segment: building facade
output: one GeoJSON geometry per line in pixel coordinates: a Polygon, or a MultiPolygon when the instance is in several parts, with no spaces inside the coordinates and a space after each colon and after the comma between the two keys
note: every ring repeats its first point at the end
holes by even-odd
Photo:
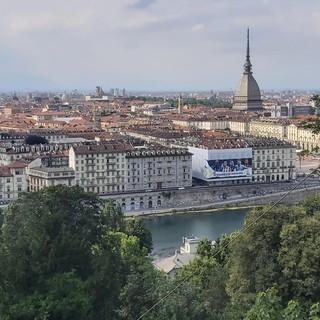
{"type": "Polygon", "coordinates": [[[75,172],[75,183],[83,187],[85,191],[99,193],[107,193],[124,192],[126,189],[127,174],[126,163],[126,157],[129,146],[118,144],[105,144],[101,145],[83,145],[70,148],[69,153],[69,165],[75,172]]]}
{"type": "Polygon", "coordinates": [[[276,139],[271,138],[271,139],[266,138],[253,141],[248,141],[250,146],[252,147],[252,160],[253,166],[252,171],[253,173],[252,178],[252,182],[272,182],[289,181],[296,178],[296,147],[290,143],[276,139]]]}
{"type": "Polygon", "coordinates": [[[20,193],[27,191],[27,183],[26,168],[26,164],[18,161],[15,161],[9,165],[0,167],[0,201],[9,201],[17,199],[20,193]]]}
{"type": "Polygon", "coordinates": [[[127,186],[126,190],[130,191],[135,190],[159,190],[168,188],[192,186],[192,154],[185,149],[171,148],[159,148],[152,147],[150,148],[141,148],[127,153],[126,159],[128,172],[127,173],[127,186]]]}
{"type": "Polygon", "coordinates": [[[194,154],[192,165],[193,177],[204,181],[208,184],[217,185],[246,183],[251,182],[265,182],[288,181],[296,178],[296,147],[290,143],[273,138],[256,138],[244,137],[246,144],[246,148],[215,149],[211,149],[199,147],[189,147],[189,151],[194,154]]]}
{"type": "Polygon", "coordinates": [[[55,186],[60,184],[65,185],[70,187],[75,185],[75,174],[73,169],[68,167],[59,168],[47,167],[33,167],[28,170],[28,191],[38,191],[46,187],[55,186]]]}

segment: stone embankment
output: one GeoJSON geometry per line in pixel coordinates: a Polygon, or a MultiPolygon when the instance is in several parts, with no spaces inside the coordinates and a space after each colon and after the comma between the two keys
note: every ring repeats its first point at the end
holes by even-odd
{"type": "Polygon", "coordinates": [[[149,210],[138,210],[126,214],[131,216],[157,214],[170,214],[180,212],[194,211],[224,208],[242,207],[273,204],[282,199],[279,204],[298,204],[313,196],[320,195],[320,186],[316,185],[312,186],[287,184],[266,185],[262,187],[252,186],[232,187],[226,188],[224,187],[200,190],[186,189],[163,194],[164,202],[161,208],[149,210]]]}

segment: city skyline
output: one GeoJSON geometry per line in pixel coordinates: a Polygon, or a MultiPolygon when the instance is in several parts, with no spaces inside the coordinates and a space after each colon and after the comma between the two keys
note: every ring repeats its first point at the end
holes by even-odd
{"type": "Polygon", "coordinates": [[[0,36],[0,49],[1,69],[0,92],[13,91],[91,89],[97,84],[108,90],[112,87],[125,88],[131,91],[138,90],[154,91],[169,90],[234,90],[242,74],[246,51],[246,29],[250,27],[251,60],[253,67],[253,74],[262,90],[279,89],[319,89],[317,77],[313,70],[319,70],[320,64],[317,54],[319,50],[320,16],[320,4],[314,0],[308,2],[267,0],[255,2],[251,0],[237,1],[218,1],[202,0],[198,2],[187,0],[177,0],[169,2],[158,0],[126,0],[118,2],[114,0],[87,2],[81,0],[64,3],[59,0],[54,2],[35,0],[24,3],[14,0],[2,5],[0,24],[2,32],[0,36]]]}

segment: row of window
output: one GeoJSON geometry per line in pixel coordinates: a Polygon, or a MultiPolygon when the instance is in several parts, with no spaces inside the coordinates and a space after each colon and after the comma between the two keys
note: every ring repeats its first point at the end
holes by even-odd
{"type": "MultiPolygon", "coordinates": [[[[20,185],[17,185],[17,191],[22,191],[22,185],[18,184],[20,185]]],[[[6,192],[11,192],[11,188],[12,187],[8,186],[7,185],[6,192]]],[[[3,187],[4,186],[0,186],[0,192],[4,192],[3,187]]]]}
{"type": "MultiPolygon", "coordinates": [[[[261,150],[261,152],[264,156],[265,153],[270,153],[274,154],[276,153],[280,153],[280,150],[278,149],[276,150],[272,150],[272,153],[271,150],[261,150]]],[[[260,150],[253,150],[252,153],[253,156],[255,153],[255,151],[258,155],[260,152],[260,150]]],[[[284,154],[285,152],[285,151],[283,148],[281,153],[284,154]]],[[[293,153],[293,149],[290,149],[290,153],[293,153]]]]}
{"type": "MultiPolygon", "coordinates": [[[[91,165],[86,167],[82,166],[76,166],[75,169],[76,171],[80,171],[95,170],[110,170],[110,166],[106,165],[99,165],[93,166],[95,165],[91,165]]],[[[115,169],[120,169],[120,165],[118,163],[116,166],[112,166],[111,169],[117,168],[115,169]]],[[[121,169],[124,169],[124,164],[122,164],[121,167],[121,169]]]]}
{"type": "MultiPolygon", "coordinates": [[[[280,159],[280,155],[265,156],[263,155],[264,156],[259,157],[261,156],[257,156],[257,160],[260,161],[260,159],[265,160],[271,160],[280,159]]],[[[281,159],[285,159],[285,155],[283,153],[281,156],[281,159]]],[[[291,159],[293,158],[291,154],[290,160],[291,159]]]]}
{"type": "MultiPolygon", "coordinates": [[[[18,177],[17,179],[16,177],[16,182],[22,182],[22,177],[18,177]]],[[[5,182],[6,180],[6,183],[11,183],[12,179],[11,181],[11,178],[6,178],[5,182]]],[[[2,184],[4,182],[2,179],[2,184]]]]}

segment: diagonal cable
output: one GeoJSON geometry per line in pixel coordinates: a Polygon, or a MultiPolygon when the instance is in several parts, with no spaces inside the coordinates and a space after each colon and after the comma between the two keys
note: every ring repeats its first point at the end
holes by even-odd
{"type": "MultiPolygon", "coordinates": [[[[320,166],[318,166],[318,167],[312,170],[309,174],[291,189],[283,195],[274,203],[269,207],[264,210],[260,215],[249,224],[246,226],[227,243],[220,248],[212,257],[216,257],[222,250],[226,248],[243,234],[247,231],[255,224],[266,214],[272,209],[276,206],[284,199],[300,186],[303,183],[313,174],[317,172],[320,168],[320,166]]],[[[172,289],[169,291],[158,301],[146,311],[141,315],[137,319],[137,320],[141,320],[143,318],[163,301],[168,298],[171,294],[183,284],[187,282],[192,277],[196,274],[199,269],[199,268],[193,272],[186,278],[179,283],[172,289]]]]}

